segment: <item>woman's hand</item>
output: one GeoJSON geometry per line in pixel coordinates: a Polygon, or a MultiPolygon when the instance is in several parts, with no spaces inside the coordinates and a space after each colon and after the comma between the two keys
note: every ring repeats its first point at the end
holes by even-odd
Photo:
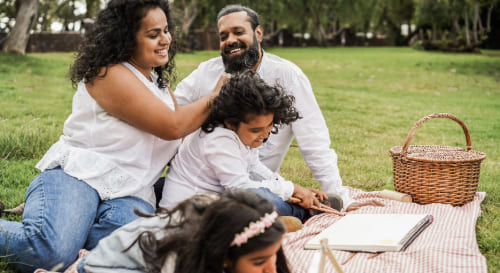
{"type": "Polygon", "coordinates": [[[104,67],[101,73],[102,77],[98,77],[94,79],[93,83],[87,83],[86,86],[89,93],[104,110],[113,116],[141,130],[166,140],[173,140],[182,138],[193,132],[199,128],[210,113],[209,107],[214,97],[219,93],[223,83],[230,77],[226,75],[221,76],[217,86],[212,93],[186,105],[178,107],[174,110],[169,107],[152,92],[127,68],[124,65],[118,64],[108,68],[106,73],[104,67]]]}
{"type": "Polygon", "coordinates": [[[231,75],[229,74],[222,74],[219,79],[216,85],[216,86],[212,92],[212,95],[217,96],[219,93],[224,83],[226,83],[231,77],[231,75]]]}
{"type": "Polygon", "coordinates": [[[356,210],[364,206],[385,206],[382,202],[375,200],[369,200],[367,201],[362,203],[360,202],[354,202],[349,205],[346,210],[346,212],[348,212],[356,210]]]}

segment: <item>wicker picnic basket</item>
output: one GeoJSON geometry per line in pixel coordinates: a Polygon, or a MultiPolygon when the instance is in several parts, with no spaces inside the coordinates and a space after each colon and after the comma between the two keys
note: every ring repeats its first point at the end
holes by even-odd
{"type": "Polygon", "coordinates": [[[473,200],[479,181],[481,161],[487,157],[484,153],[472,150],[470,134],[465,124],[454,115],[446,113],[438,113],[424,117],[415,124],[410,131],[403,146],[392,147],[390,151],[393,161],[393,173],[394,187],[396,191],[411,195],[414,202],[422,204],[437,203],[441,203],[455,205],[462,205],[473,200]],[[412,138],[415,132],[420,126],[424,122],[435,118],[448,118],[453,120],[460,124],[465,134],[467,145],[467,150],[458,147],[427,145],[409,145],[412,138]]]}

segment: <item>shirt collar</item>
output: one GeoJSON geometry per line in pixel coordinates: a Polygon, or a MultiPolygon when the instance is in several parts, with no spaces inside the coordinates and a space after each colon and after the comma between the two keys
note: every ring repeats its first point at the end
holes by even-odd
{"type": "Polygon", "coordinates": [[[255,72],[260,75],[261,75],[262,70],[263,68],[263,64],[267,58],[266,59],[267,54],[266,56],[264,49],[262,49],[262,58],[255,72]]]}

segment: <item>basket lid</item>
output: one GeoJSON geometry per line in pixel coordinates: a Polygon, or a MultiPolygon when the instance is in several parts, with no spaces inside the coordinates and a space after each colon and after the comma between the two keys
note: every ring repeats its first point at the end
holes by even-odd
{"type": "Polygon", "coordinates": [[[452,163],[461,162],[471,162],[480,161],[487,157],[484,153],[478,151],[468,150],[470,151],[458,150],[439,150],[437,151],[433,151],[412,153],[408,153],[407,158],[412,160],[428,162],[437,162],[444,163],[448,162],[452,163]]]}
{"type": "MultiPolygon", "coordinates": [[[[410,145],[408,148],[408,154],[415,153],[433,152],[440,151],[464,151],[464,149],[463,148],[447,146],[431,145],[410,145]]],[[[395,146],[390,149],[390,153],[394,156],[400,155],[402,152],[402,146],[395,146]]]]}

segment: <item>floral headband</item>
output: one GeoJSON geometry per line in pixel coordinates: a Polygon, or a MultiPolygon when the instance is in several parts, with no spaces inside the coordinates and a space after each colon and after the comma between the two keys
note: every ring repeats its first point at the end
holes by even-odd
{"type": "Polygon", "coordinates": [[[245,243],[251,238],[256,236],[262,233],[264,233],[265,229],[270,227],[278,216],[278,212],[274,211],[269,214],[267,213],[256,222],[250,222],[249,226],[245,227],[244,231],[235,235],[235,237],[230,246],[240,246],[245,243]]]}

